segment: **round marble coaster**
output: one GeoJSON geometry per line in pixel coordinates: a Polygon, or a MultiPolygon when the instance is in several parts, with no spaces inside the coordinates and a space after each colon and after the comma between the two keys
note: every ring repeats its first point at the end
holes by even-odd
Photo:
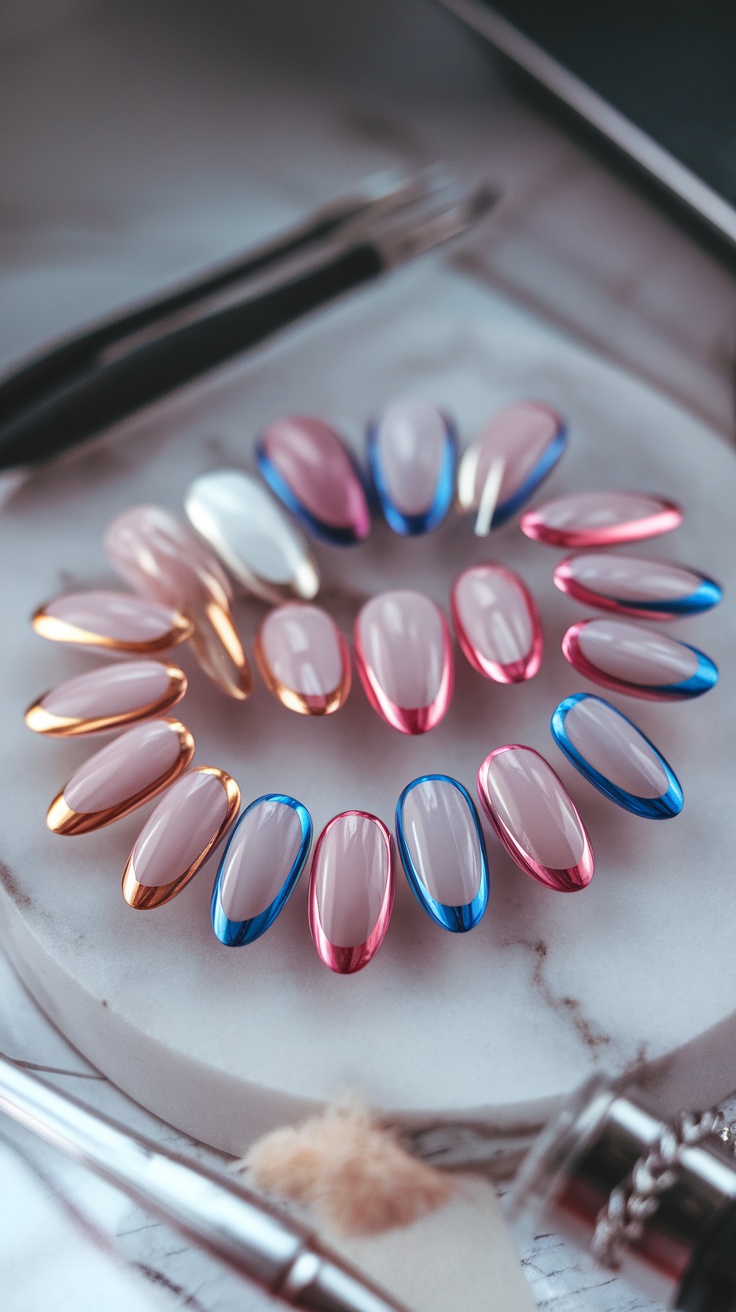
{"type": "MultiPolygon", "coordinates": [[[[429,1120],[485,1115],[510,1132],[536,1121],[595,1065],[618,1071],[644,1066],[670,1104],[708,1101],[736,1085],[736,960],[731,939],[736,719],[729,660],[735,646],[733,520],[736,460],[724,443],[656,393],[450,272],[424,266],[331,310],[269,349],[122,428],[96,447],[38,474],[8,502],[0,519],[3,611],[1,937],[24,981],[46,1012],[95,1065],[153,1112],[214,1146],[237,1153],[260,1130],[352,1089],[404,1118],[429,1120]],[[246,705],[226,701],[187,662],[192,686],[180,710],[197,743],[197,763],[221,765],[239,779],[245,802],[266,791],[290,791],[312,810],[316,832],[336,812],[353,807],[373,811],[390,823],[401,786],[420,773],[446,771],[474,791],[477,768],[490,749],[511,740],[543,751],[569,786],[593,837],[598,867],[590,888],[574,896],[553,895],[523,875],[489,838],[493,887],[485,920],[469,936],[449,936],[424,916],[401,877],[390,933],[374,963],[355,978],[335,977],[318,961],[306,926],[306,879],[269,935],[245,950],[217,944],[208,923],[213,861],[173,903],[151,913],[133,913],[120,897],[120,871],[147,809],[95,835],[75,839],[52,836],[44,827],[45,806],[91,746],[37,739],[22,724],[22,710],[41,691],[95,664],[94,658],[55,647],[32,634],[26,619],[36,604],[63,588],[114,584],[99,545],[108,518],[130,504],[156,500],[178,510],[188,481],[210,467],[247,464],[258,428],[282,412],[316,411],[343,425],[357,442],[364,419],[394,396],[421,395],[454,411],[466,441],[502,403],[527,396],[550,402],[570,418],[570,447],[544,493],[613,487],[654,490],[685,504],[685,525],[645,550],[711,572],[727,586],[726,602],[712,614],[666,626],[668,632],[699,645],[724,666],[721,684],[702,700],[672,707],[612,697],[660,747],[683,782],[687,804],[678,819],[656,824],[617,810],[576,775],[551,741],[548,718],[559,699],[586,686],[560,655],[560,635],[587,611],[552,588],[551,572],[561,553],[527,540],[512,526],[481,542],[457,516],[431,537],[404,542],[379,524],[367,544],[355,549],[319,548],[325,602],[345,629],[363,598],[386,586],[417,586],[446,607],[452,577],[470,562],[493,557],[518,569],[538,598],[547,643],[541,673],[529,684],[507,688],[484,682],[458,655],[456,696],[444,723],[424,738],[403,738],[377,719],[357,685],[340,714],[318,722],[289,713],[259,685],[246,705]]],[[[237,613],[249,643],[264,609],[244,600],[237,613]]]]}

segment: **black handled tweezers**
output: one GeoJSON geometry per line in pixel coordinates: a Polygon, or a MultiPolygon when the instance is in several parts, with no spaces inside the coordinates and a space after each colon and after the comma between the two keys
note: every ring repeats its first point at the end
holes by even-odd
{"type": "Polygon", "coordinates": [[[391,267],[465,231],[488,211],[496,198],[487,187],[464,192],[441,185],[431,173],[389,186],[370,186],[358,195],[341,199],[275,241],[163,297],[65,341],[0,382],[0,470],[30,466],[62,452],[237,355],[320,306],[374,278],[391,267]]]}

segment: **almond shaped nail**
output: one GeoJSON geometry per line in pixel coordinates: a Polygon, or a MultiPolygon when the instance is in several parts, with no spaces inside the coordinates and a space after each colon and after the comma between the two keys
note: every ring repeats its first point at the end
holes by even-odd
{"type": "Polygon", "coordinates": [[[240,804],[240,788],[227,773],[215,767],[201,766],[188,771],[170,788],[149,817],[134,845],[125,867],[122,884],[124,900],[134,909],[152,909],[164,904],[177,895],[197,872],[227,833],[234,821],[240,804]]]}
{"type": "Polygon", "coordinates": [[[558,892],[576,892],[587,886],[594,872],[594,855],[586,829],[573,802],[559,777],[543,756],[533,749],[520,744],[509,744],[492,751],[482,764],[478,776],[478,792],[481,803],[502,846],[519,867],[543,886],[558,892]]]}
{"type": "Polygon", "coordinates": [[[268,794],[255,800],[241,815],[231,834],[220,864],[213,891],[211,910],[213,928],[217,938],[226,946],[248,945],[265,933],[279,915],[297,884],[308,856],[312,838],[312,820],[304,805],[288,795],[268,794]]]}
{"type": "Polygon", "coordinates": [[[507,406],[489,422],[462,455],[458,471],[457,496],[458,506],[462,514],[476,514],[481,506],[484,488],[497,461],[503,462],[503,472],[489,527],[497,528],[517,513],[551,472],[564,452],[567,441],[566,426],[558,414],[545,404],[528,401],[507,406]]]}
{"type": "Polygon", "coordinates": [[[723,592],[717,583],[700,572],[664,561],[605,553],[591,552],[568,557],[555,568],[553,578],[556,588],[577,600],[597,608],[645,619],[678,619],[709,610],[720,602],[723,592]]]}
{"type": "Polygon", "coordinates": [[[150,721],[129,729],[90,757],[73,775],[51,804],[47,816],[47,826],[53,832],[64,835],[77,835],[101,828],[123,817],[153,798],[175,781],[189,765],[194,753],[194,740],[189,730],[179,720],[167,718],[150,721]]]}
{"type": "Polygon", "coordinates": [[[161,716],[180,702],[186,692],[187,680],[183,671],[176,666],[154,661],[133,660],[104,666],[67,681],[45,694],[28,709],[24,720],[30,729],[45,736],[62,738],[89,735],[119,728],[141,721],[161,716]]]}
{"type": "Polygon", "coordinates": [[[289,709],[306,715],[328,715],[339,709],[347,698],[351,684],[351,666],[349,649],[345,640],[329,614],[318,606],[293,603],[278,607],[266,616],[260,627],[255,646],[256,661],[267,688],[289,709]]]}
{"type": "Polygon", "coordinates": [[[454,671],[451,639],[445,618],[437,605],[422,593],[406,590],[379,593],[362,607],[355,621],[354,638],[356,667],[369,702],[386,723],[404,733],[417,734],[429,731],[444,717],[452,696],[454,671]]]}
{"type": "Polygon", "coordinates": [[[280,501],[317,537],[336,545],[350,545],[363,541],[370,532],[371,518],[363,481],[352,453],[335,430],[320,418],[307,415],[295,415],[276,420],[262,434],[257,447],[257,458],[261,473],[280,501]]]}
{"type": "Polygon", "coordinates": [[[223,468],[197,478],[186,493],[185,508],[189,520],[231,573],[247,589],[264,600],[274,603],[294,598],[311,600],[319,590],[319,573],[301,533],[258,479],[242,471],[223,468]]]}
{"type": "Polygon", "coordinates": [[[662,497],[635,493],[611,491],[580,493],[557,498],[527,512],[521,517],[520,526],[526,536],[553,546],[570,547],[591,547],[644,540],[672,531],[680,525],[683,517],[681,509],[673,502],[662,497]]]}
{"type": "Polygon", "coordinates": [[[41,606],[32,617],[32,628],[41,636],[50,640],[117,653],[152,654],[163,652],[185,641],[192,633],[192,624],[187,618],[167,606],[127,594],[108,591],[91,591],[63,595],[41,606]]]}
{"type": "Polygon", "coordinates": [[[551,724],[553,737],[567,758],[594,787],[622,808],[643,818],[656,819],[674,818],[682,809],[684,801],[681,785],[665,758],[635,724],[605,700],[591,694],[577,693],[563,700],[554,711],[551,724]]]}
{"type": "Polygon", "coordinates": [[[398,849],[408,882],[421,906],[438,925],[452,932],[465,932],[477,925],[486,910],[489,884],[486,849],[476,809],[466,789],[454,778],[440,774],[423,776],[412,781],[401,793],[396,810],[396,832],[398,849]]]}
{"type": "Polygon", "coordinates": [[[600,618],[583,621],[569,627],[562,640],[562,651],[569,663],[582,675],[601,686],[639,698],[663,701],[676,701],[694,698],[710,690],[718,682],[718,667],[705,653],[694,647],[625,620],[600,618]]]}
{"type": "Polygon", "coordinates": [[[176,604],[192,624],[191,647],[196,659],[203,671],[221,691],[237,700],[245,700],[252,690],[252,678],[246,655],[230,610],[232,590],[229,580],[215,556],[189,526],[164,507],[144,505],[129,509],[111,522],[105,536],[105,550],[114,567],[136,590],[176,604]]]}
{"type": "Polygon", "coordinates": [[[541,663],[543,638],[539,614],[535,601],[523,582],[513,571],[494,563],[483,563],[467,568],[456,579],[451,592],[451,608],[455,630],[461,649],[471,666],[484,677],[503,684],[510,684],[528,680],[536,674],[541,663]]]}
{"type": "Polygon", "coordinates": [[[148,504],[128,508],[111,521],[104,535],[104,549],[113,568],[137,593],[174,607],[187,616],[193,605],[200,604],[203,596],[226,609],[232,598],[231,584],[220,563],[209,548],[187,524],[165,507],[148,504]]]}
{"type": "Polygon", "coordinates": [[[309,888],[309,925],[318,954],[323,962],[338,974],[350,974],[361,970],[373,957],[384,939],[392,912],[395,887],[392,840],[388,830],[377,816],[357,811],[348,811],[333,818],[322,831],[315,849],[309,888]]]}
{"type": "Polygon", "coordinates": [[[386,521],[395,532],[404,535],[417,535],[435,530],[446,516],[453,501],[457,450],[456,430],[450,419],[437,407],[418,401],[394,402],[368,431],[367,454],[374,486],[386,521]]]}

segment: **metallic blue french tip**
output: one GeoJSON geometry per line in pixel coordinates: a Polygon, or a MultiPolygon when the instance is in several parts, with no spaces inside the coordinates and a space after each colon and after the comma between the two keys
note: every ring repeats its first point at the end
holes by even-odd
{"type": "Polygon", "coordinates": [[[496,506],[491,522],[491,528],[498,528],[515,515],[533,495],[540,484],[545,480],[564,453],[568,440],[568,427],[563,423],[537,463],[529,473],[526,479],[513,495],[496,506]]]}
{"type": "Polygon", "coordinates": [[[654,691],[687,699],[691,699],[699,696],[713,688],[719,680],[719,670],[714,661],[703,652],[689,644],[682,644],[694,653],[698,660],[698,666],[694,673],[687,679],[675,684],[659,685],[653,688],[654,691]]]}
{"type": "Polygon", "coordinates": [[[553,713],[551,721],[551,731],[556,743],[574,767],[605,796],[624,809],[642,818],[655,819],[673,818],[681,812],[684,802],[683,791],[679,781],[666,760],[652,742],[630,719],[604,699],[587,693],[576,693],[562,700],[553,713]],[[665,774],[668,785],[664,793],[654,797],[641,796],[630,792],[615,783],[587,759],[571,740],[566,723],[568,717],[578,705],[586,701],[602,707],[604,716],[613,715],[624,723],[619,726],[615,720],[611,722],[632,744],[640,743],[646,745],[665,774]]]}
{"type": "MultiPolygon", "coordinates": [[[[227,946],[242,946],[253,942],[268,930],[283,909],[298,881],[307,859],[311,845],[313,829],[310,814],[302,804],[289,795],[267,794],[256,799],[243,812],[232,831],[219,866],[212,894],[211,911],[213,930],[220,942],[227,946]],[[240,920],[228,918],[223,905],[223,885],[228,872],[248,859],[248,843],[244,840],[248,825],[252,824],[254,811],[264,803],[291,808],[298,818],[301,836],[297,852],[275,895],[265,908],[245,919],[240,920]]],[[[238,871],[236,867],[234,877],[237,881],[238,871]]]]}
{"type": "Polygon", "coordinates": [[[719,584],[709,578],[704,578],[694,592],[682,597],[660,601],[652,600],[623,600],[619,604],[631,611],[640,610],[652,615],[661,612],[664,617],[685,617],[707,611],[719,604],[722,599],[723,591],[719,584]]]}
{"type": "Polygon", "coordinates": [[[393,502],[382,470],[378,440],[378,423],[371,423],[367,433],[367,457],[375,498],[390,528],[398,534],[405,536],[415,536],[431,532],[439,526],[447,515],[453,503],[458,455],[458,440],[456,428],[448,416],[443,413],[442,417],[445,423],[446,435],[439,472],[432,501],[424,512],[414,515],[406,514],[393,502]]]}
{"type": "MultiPolygon", "coordinates": [[[[309,511],[296,495],[269,458],[263,445],[259,443],[256,448],[256,459],[260,473],[274,494],[305,528],[317,538],[332,545],[343,546],[356,545],[365,539],[351,527],[341,527],[328,524],[309,511]]],[[[368,506],[370,503],[370,491],[364,474],[351,451],[346,448],[353,470],[363,490],[368,506]]]]}
{"type": "Polygon", "coordinates": [[[397,802],[395,821],[398,851],[410,887],[420,905],[435,923],[444,929],[454,933],[464,933],[475,927],[481,919],[486,909],[489,892],[489,875],[487,854],[483,834],[475,806],[465,787],[452,777],[440,773],[417,777],[404,788],[397,802]],[[406,830],[404,811],[407,796],[419,785],[430,784],[436,782],[452,787],[460,794],[466,805],[468,819],[478,845],[480,869],[480,877],[477,891],[471,902],[454,905],[443,903],[433,897],[422,878],[411,852],[406,830]]]}

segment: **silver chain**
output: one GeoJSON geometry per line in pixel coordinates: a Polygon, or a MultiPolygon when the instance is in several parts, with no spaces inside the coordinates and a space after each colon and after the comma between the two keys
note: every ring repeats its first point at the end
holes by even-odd
{"type": "Polygon", "coordinates": [[[690,1112],[681,1113],[672,1127],[666,1126],[646,1154],[637,1161],[629,1177],[612,1191],[605,1207],[599,1212],[591,1244],[591,1253],[598,1263],[612,1270],[619,1269],[623,1247],[641,1239],[647,1223],[659,1208],[661,1195],[673,1186],[676,1180],[683,1150],[697,1145],[710,1136],[717,1135],[736,1150],[734,1131],[726,1122],[722,1112],[712,1109],[702,1113],[690,1112]]]}

